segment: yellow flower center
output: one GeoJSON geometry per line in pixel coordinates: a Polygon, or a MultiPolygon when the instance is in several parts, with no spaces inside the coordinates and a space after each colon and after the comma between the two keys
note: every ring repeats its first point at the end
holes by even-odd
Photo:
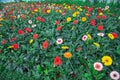
{"type": "Polygon", "coordinates": [[[82,21],[85,22],[87,20],[86,17],[82,17],[82,21]]]}
{"type": "Polygon", "coordinates": [[[71,21],[71,17],[68,17],[67,20],[67,22],[70,22],[71,21]]]}

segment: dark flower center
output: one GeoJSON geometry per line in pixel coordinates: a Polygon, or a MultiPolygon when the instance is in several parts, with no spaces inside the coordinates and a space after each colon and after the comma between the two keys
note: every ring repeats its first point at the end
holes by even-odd
{"type": "Polygon", "coordinates": [[[115,74],[112,75],[115,77],[117,77],[117,75],[115,74]]]}

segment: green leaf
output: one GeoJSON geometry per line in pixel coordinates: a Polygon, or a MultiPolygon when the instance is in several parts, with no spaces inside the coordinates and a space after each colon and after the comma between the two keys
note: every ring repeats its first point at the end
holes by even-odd
{"type": "Polygon", "coordinates": [[[45,68],[44,72],[47,76],[48,74],[48,70],[46,69],[45,68]]]}
{"type": "Polygon", "coordinates": [[[116,53],[120,55],[120,46],[118,46],[116,52],[116,53]]]}
{"type": "Polygon", "coordinates": [[[98,73],[97,78],[99,80],[101,80],[105,74],[103,73],[99,74],[98,73]]]}

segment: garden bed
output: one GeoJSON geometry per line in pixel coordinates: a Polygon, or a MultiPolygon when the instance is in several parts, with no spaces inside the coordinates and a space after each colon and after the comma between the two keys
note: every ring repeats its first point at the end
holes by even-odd
{"type": "MultiPolygon", "coordinates": [[[[15,71],[13,72],[17,73],[12,75],[21,74],[27,76],[32,76],[31,79],[50,80],[105,80],[109,80],[113,79],[118,80],[120,79],[120,51],[120,14],[120,9],[116,7],[112,8],[109,6],[100,7],[92,6],[81,6],[73,4],[69,4],[63,3],[64,4],[52,3],[25,3],[19,2],[21,3],[12,3],[4,4],[2,11],[1,9],[0,22],[0,60],[1,80],[10,80],[14,78],[6,78],[4,73],[8,74],[6,70],[11,71],[15,71]]],[[[22,80],[27,80],[26,78],[22,80]]]]}

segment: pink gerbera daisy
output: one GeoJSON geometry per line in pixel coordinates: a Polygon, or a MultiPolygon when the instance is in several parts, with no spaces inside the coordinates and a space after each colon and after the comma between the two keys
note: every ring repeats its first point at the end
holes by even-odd
{"type": "Polygon", "coordinates": [[[100,71],[104,68],[103,67],[102,63],[98,62],[95,62],[94,65],[94,69],[98,71],[100,71]]]}

